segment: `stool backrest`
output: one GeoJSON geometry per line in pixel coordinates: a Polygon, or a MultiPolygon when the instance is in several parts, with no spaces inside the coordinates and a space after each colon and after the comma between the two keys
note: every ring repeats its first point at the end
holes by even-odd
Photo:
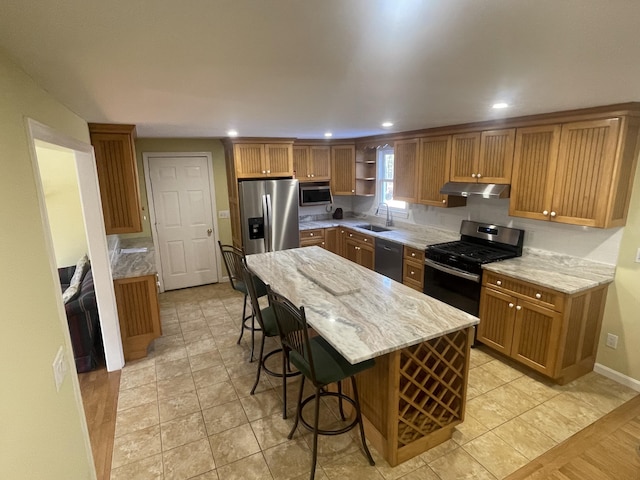
{"type": "Polygon", "coordinates": [[[232,288],[236,289],[237,282],[243,282],[242,265],[242,261],[244,258],[244,251],[231,245],[223,245],[219,240],[218,242],[224,263],[228,273],[232,288]]]}
{"type": "Polygon", "coordinates": [[[310,345],[307,324],[304,307],[298,308],[285,297],[275,292],[267,284],[267,291],[269,302],[274,311],[276,322],[282,345],[291,352],[288,354],[302,364],[297,367],[316,385],[316,375],[310,345]]]}

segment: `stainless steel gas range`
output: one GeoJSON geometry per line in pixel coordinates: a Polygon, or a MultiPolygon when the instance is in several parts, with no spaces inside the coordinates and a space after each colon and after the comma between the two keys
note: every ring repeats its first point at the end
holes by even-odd
{"type": "Polygon", "coordinates": [[[524,236],[524,230],[463,220],[460,228],[461,240],[427,246],[425,252],[424,293],[471,314],[477,316],[479,312],[479,306],[482,276],[482,265],[488,263],[521,256],[524,236]]]}

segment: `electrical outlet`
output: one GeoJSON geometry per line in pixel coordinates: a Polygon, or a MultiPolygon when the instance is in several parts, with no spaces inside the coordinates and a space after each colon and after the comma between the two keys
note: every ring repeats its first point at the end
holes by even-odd
{"type": "Polygon", "coordinates": [[[229,210],[222,210],[218,212],[218,214],[219,218],[224,219],[229,218],[230,214],[229,210]]]}
{"type": "Polygon", "coordinates": [[[56,386],[58,393],[63,382],[68,370],[67,363],[64,352],[63,346],[60,346],[55,357],[52,365],[53,369],[55,382],[56,386]]]}
{"type": "Polygon", "coordinates": [[[606,342],[606,346],[611,347],[609,348],[617,349],[618,341],[618,336],[610,333],[608,333],[607,336],[606,342]]]}
{"type": "Polygon", "coordinates": [[[637,250],[635,261],[636,263],[640,263],[640,246],[637,250]]]}

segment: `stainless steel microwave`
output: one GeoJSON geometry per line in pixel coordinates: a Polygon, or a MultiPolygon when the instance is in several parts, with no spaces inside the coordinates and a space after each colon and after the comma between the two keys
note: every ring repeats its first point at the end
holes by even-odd
{"type": "Polygon", "coordinates": [[[329,184],[325,183],[320,184],[314,183],[305,184],[301,183],[300,186],[300,206],[306,206],[330,204],[332,203],[332,197],[329,184]]]}

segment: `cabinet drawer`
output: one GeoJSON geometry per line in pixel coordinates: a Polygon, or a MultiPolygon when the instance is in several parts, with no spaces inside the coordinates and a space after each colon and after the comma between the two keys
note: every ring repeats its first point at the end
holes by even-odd
{"type": "Polygon", "coordinates": [[[347,230],[346,233],[347,233],[347,237],[353,240],[367,244],[374,246],[374,237],[364,234],[350,230],[347,230]]]}
{"type": "Polygon", "coordinates": [[[404,246],[404,258],[414,260],[422,265],[424,262],[424,250],[422,250],[407,246],[404,246]]]}
{"type": "Polygon", "coordinates": [[[312,238],[304,239],[300,241],[300,247],[319,246],[323,248],[325,248],[325,241],[323,238],[317,237],[319,238],[312,238]]]}
{"type": "Polygon", "coordinates": [[[564,308],[564,294],[553,290],[530,283],[515,279],[505,275],[485,271],[483,275],[483,285],[488,286],[497,290],[528,300],[533,303],[558,312],[562,312],[564,308]]]}
{"type": "Polygon", "coordinates": [[[404,258],[403,263],[403,282],[404,284],[422,292],[424,284],[424,264],[421,262],[417,262],[411,259],[404,258]]]}
{"type": "Polygon", "coordinates": [[[320,239],[324,240],[324,229],[313,229],[311,230],[304,230],[300,232],[300,239],[301,243],[305,241],[306,240],[315,240],[320,239]]]}

